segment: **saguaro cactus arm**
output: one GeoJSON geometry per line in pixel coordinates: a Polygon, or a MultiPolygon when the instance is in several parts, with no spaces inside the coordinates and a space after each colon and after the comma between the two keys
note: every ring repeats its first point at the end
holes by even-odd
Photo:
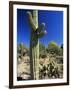
{"type": "Polygon", "coordinates": [[[40,25],[39,26],[37,29],[38,32],[40,33],[40,32],[45,30],[45,23],[43,23],[40,25]]]}
{"type": "Polygon", "coordinates": [[[37,28],[37,32],[38,38],[41,38],[42,37],[47,33],[45,29],[45,23],[43,23],[37,28]]]}
{"type": "Polygon", "coordinates": [[[29,12],[27,12],[30,25],[32,29],[32,30],[36,31],[36,26],[34,24],[31,12],[27,11],[29,12]]]}
{"type": "Polygon", "coordinates": [[[38,33],[38,38],[40,38],[44,36],[47,32],[45,31],[40,31],[42,32],[38,33]]]}

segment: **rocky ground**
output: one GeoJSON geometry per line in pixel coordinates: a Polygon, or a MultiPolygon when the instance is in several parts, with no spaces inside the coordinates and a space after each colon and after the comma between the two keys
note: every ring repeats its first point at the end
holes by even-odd
{"type": "MultiPolygon", "coordinates": [[[[49,54],[48,53],[46,58],[41,58],[40,56],[39,62],[40,66],[39,64],[39,73],[40,71],[39,75],[39,79],[47,79],[51,78],[49,79],[58,78],[62,78],[63,76],[63,58],[59,56],[54,56],[49,54]]],[[[18,57],[17,62],[17,80],[30,80],[31,75],[30,74],[30,60],[28,55],[25,55],[21,57],[18,57]]]]}

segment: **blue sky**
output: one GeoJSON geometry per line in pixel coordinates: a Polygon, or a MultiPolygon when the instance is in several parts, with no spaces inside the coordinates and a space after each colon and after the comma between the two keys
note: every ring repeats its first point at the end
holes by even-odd
{"type": "MultiPolygon", "coordinates": [[[[48,43],[52,41],[56,42],[59,46],[60,45],[63,43],[63,11],[52,11],[48,10],[50,11],[46,10],[38,10],[38,20],[39,26],[43,21],[45,23],[46,27],[45,26],[47,33],[44,37],[40,39],[40,42],[44,44],[46,46],[48,46],[48,43]]],[[[27,47],[29,47],[30,41],[30,33],[31,29],[29,24],[28,19],[26,12],[29,11],[33,12],[32,11],[32,10],[17,9],[17,43],[20,44],[18,43],[22,43],[27,47]]]]}

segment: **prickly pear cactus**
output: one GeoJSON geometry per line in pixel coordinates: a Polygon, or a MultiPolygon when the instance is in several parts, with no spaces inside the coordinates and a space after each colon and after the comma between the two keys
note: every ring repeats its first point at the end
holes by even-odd
{"type": "Polygon", "coordinates": [[[38,24],[38,10],[33,10],[33,11],[32,15],[31,12],[27,12],[30,26],[31,28],[31,32],[30,45],[30,62],[31,66],[30,64],[31,72],[31,76],[32,78],[30,79],[38,80],[39,78],[39,38],[43,37],[45,34],[46,33],[45,28],[45,23],[42,23],[39,27],[38,24]]]}

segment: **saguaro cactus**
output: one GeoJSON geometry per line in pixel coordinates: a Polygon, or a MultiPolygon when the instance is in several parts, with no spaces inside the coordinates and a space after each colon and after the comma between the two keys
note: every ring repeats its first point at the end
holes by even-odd
{"type": "Polygon", "coordinates": [[[31,71],[31,75],[32,79],[37,80],[39,79],[39,38],[43,37],[45,34],[46,33],[45,29],[45,25],[43,22],[39,27],[38,24],[38,10],[33,10],[33,13],[29,12],[27,12],[30,26],[31,28],[31,32],[30,45],[30,62],[31,66],[30,64],[31,71]]]}

